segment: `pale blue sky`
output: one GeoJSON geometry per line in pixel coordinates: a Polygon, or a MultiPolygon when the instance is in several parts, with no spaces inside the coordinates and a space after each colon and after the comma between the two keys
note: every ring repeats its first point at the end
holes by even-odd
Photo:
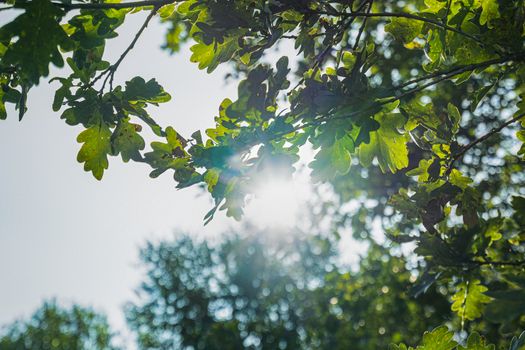
{"type": "MultiPolygon", "coordinates": [[[[139,282],[141,274],[137,266],[139,248],[146,240],[172,236],[174,230],[214,236],[234,222],[219,214],[207,228],[202,228],[202,218],[211,205],[208,197],[195,188],[181,191],[176,191],[171,175],[166,174],[158,179],[149,179],[147,166],[129,163],[125,164],[118,158],[111,158],[109,168],[101,182],[97,181],[76,162],[76,154],[79,148],[76,137],[81,129],[66,125],[50,108],[55,88],[43,80],[38,88],[32,90],[29,97],[29,110],[21,124],[11,109],[7,121],[0,121],[0,158],[2,165],[0,175],[0,325],[30,314],[45,298],[55,297],[66,302],[75,301],[108,313],[111,323],[121,329],[124,325],[121,305],[133,297],[133,289],[139,282]]],[[[150,109],[153,117],[162,125],[174,125],[183,135],[211,126],[221,100],[225,97],[236,98],[235,84],[226,85],[223,79],[227,67],[218,68],[211,76],[190,63],[188,49],[172,57],[159,49],[163,39],[164,27],[156,22],[150,25],[119,69],[116,77],[119,82],[137,75],[147,78],[155,77],[172,95],[172,101],[159,108],[150,109]]],[[[142,22],[143,15],[130,15],[127,22],[119,31],[122,35],[109,43],[106,51],[111,62],[115,60],[129,43],[142,22]]],[[[3,12],[0,22],[7,18],[3,12]]]]}

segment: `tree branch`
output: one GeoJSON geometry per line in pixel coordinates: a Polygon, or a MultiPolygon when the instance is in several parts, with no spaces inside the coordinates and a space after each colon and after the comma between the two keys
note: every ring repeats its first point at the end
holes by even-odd
{"type": "Polygon", "coordinates": [[[484,265],[503,266],[525,266],[525,260],[509,261],[495,261],[485,260],[483,261],[472,261],[472,263],[474,263],[478,265],[484,265]]]}
{"type": "Polygon", "coordinates": [[[485,141],[495,134],[499,132],[508,126],[516,122],[525,117],[525,113],[522,113],[508,120],[499,126],[494,128],[490,131],[484,135],[468,144],[462,148],[459,152],[452,156],[451,162],[449,164],[445,173],[445,177],[449,175],[453,168],[454,163],[462,157],[466,152],[480,143],[485,141]]]}
{"type": "MultiPolygon", "coordinates": [[[[121,2],[112,2],[90,3],[71,3],[52,1],[51,3],[55,6],[67,11],[82,9],[89,10],[119,9],[130,9],[142,7],[154,6],[158,7],[179,2],[182,0],[139,0],[141,1],[121,2]]],[[[33,0],[16,0],[12,7],[0,8],[0,10],[7,10],[11,9],[22,8],[33,0]]],[[[5,0],[1,0],[0,2],[5,2],[5,0]]]]}
{"type": "Polygon", "coordinates": [[[449,74],[454,73],[454,75],[462,74],[467,71],[472,71],[480,68],[484,68],[496,64],[500,64],[508,62],[514,60],[521,60],[525,59],[525,52],[521,52],[514,55],[505,56],[498,58],[486,61],[468,65],[462,66],[453,67],[447,70],[437,72],[413,79],[395,87],[395,89],[401,89],[408,86],[422,81],[427,80],[449,74]]]}
{"type": "MultiPolygon", "coordinates": [[[[356,51],[359,45],[360,40],[366,26],[367,21],[368,17],[365,17],[359,29],[359,31],[355,40],[354,46],[352,48],[353,51],[356,51]]],[[[373,0],[371,0],[367,1],[368,4],[367,13],[370,13],[373,4],[373,0]]]]}
{"type": "Polygon", "coordinates": [[[438,72],[415,79],[392,89],[393,91],[421,81],[437,78],[437,79],[404,92],[385,101],[385,103],[390,103],[423,90],[438,83],[468,71],[473,71],[477,69],[484,68],[497,64],[500,64],[515,60],[525,60],[525,52],[520,52],[520,53],[474,64],[452,68],[448,70],[438,72]]]}
{"type": "Polygon", "coordinates": [[[80,9],[124,9],[151,6],[159,7],[170,4],[180,2],[180,0],[145,0],[141,1],[128,2],[116,3],[67,3],[53,2],[54,5],[63,9],[67,11],[71,10],[80,9]]]}
{"type": "Polygon", "coordinates": [[[103,82],[100,92],[102,93],[109,79],[110,86],[110,90],[114,89],[113,88],[113,81],[114,75],[119,66],[127,55],[134,47],[136,43],[148,25],[151,20],[157,12],[158,8],[162,5],[156,5],[152,11],[148,15],[144,22],[127,48],[121,55],[117,61],[105,70],[103,71],[89,83],[83,88],[91,87],[99,80],[105,75],[107,75],[103,82]]]}
{"type": "Polygon", "coordinates": [[[440,28],[457,33],[466,37],[474,41],[483,46],[485,46],[484,42],[472,35],[461,30],[442,23],[436,20],[431,19],[408,13],[377,12],[373,13],[365,12],[354,12],[348,13],[344,12],[340,12],[336,14],[328,12],[320,11],[315,11],[315,13],[333,16],[335,15],[345,17],[391,17],[406,18],[415,20],[431,24],[440,28]]]}
{"type": "Polygon", "coordinates": [[[102,87],[103,90],[109,76],[110,90],[113,90],[113,81],[114,75],[119,66],[127,55],[134,47],[136,43],[148,25],[151,20],[155,15],[160,6],[161,5],[156,5],[152,11],[149,14],[142,25],[139,30],[130,44],[115,63],[110,67],[111,71],[107,77],[106,77],[102,87]]]}

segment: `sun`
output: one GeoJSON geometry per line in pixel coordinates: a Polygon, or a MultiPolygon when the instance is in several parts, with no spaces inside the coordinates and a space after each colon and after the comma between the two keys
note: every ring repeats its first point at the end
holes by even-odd
{"type": "Polygon", "coordinates": [[[280,178],[260,180],[256,189],[246,208],[246,217],[249,222],[261,228],[290,228],[298,224],[304,205],[311,191],[311,187],[308,181],[300,177],[295,177],[290,179],[280,178]]]}

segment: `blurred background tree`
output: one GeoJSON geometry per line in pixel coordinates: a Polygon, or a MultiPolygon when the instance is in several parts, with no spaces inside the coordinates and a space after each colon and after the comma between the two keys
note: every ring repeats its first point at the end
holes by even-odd
{"type": "Polygon", "coordinates": [[[0,350],[50,350],[54,349],[87,350],[119,350],[113,343],[114,335],[110,328],[105,316],[90,309],[75,305],[68,308],[61,307],[54,301],[46,301],[28,320],[15,322],[0,333],[0,350]]]}
{"type": "Polygon", "coordinates": [[[141,257],[147,269],[147,277],[139,289],[139,299],[127,306],[127,315],[131,328],[137,333],[139,348],[145,349],[382,349],[394,342],[416,342],[424,331],[450,320],[452,316],[446,296],[432,289],[415,301],[408,292],[415,280],[414,272],[408,271],[406,260],[401,256],[392,256],[387,249],[372,243],[365,257],[353,268],[341,264],[337,244],[333,239],[296,230],[291,232],[259,232],[248,229],[248,235],[231,234],[214,247],[205,242],[197,243],[189,237],[147,245],[142,251],[141,257]]]}

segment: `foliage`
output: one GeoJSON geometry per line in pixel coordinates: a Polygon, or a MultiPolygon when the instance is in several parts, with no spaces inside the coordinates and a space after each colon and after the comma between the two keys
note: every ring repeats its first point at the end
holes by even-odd
{"type": "MultiPolygon", "coordinates": [[[[450,332],[444,325],[429,332],[425,332],[423,336],[422,343],[417,348],[409,347],[403,344],[399,345],[394,345],[390,348],[394,350],[450,350],[454,349],[463,350],[494,350],[497,348],[492,344],[487,344],[486,340],[476,332],[474,332],[466,339],[465,346],[459,345],[453,338],[453,332],[450,332]]],[[[520,349],[524,344],[525,332],[518,337],[515,337],[511,340],[509,350],[520,349]]]]}
{"type": "Polygon", "coordinates": [[[147,245],[142,252],[142,259],[147,268],[147,277],[139,289],[139,300],[128,306],[128,322],[138,335],[139,348],[144,349],[245,349],[386,349],[390,343],[403,341],[416,342],[424,331],[450,317],[450,311],[446,297],[432,289],[423,299],[413,301],[406,289],[413,283],[404,259],[390,256],[386,250],[377,245],[372,246],[367,257],[360,262],[357,272],[338,268],[336,248],[330,239],[301,232],[290,233],[284,237],[274,237],[271,232],[260,232],[243,236],[231,235],[217,246],[210,246],[206,243],[197,243],[188,237],[147,245]]]}
{"type": "Polygon", "coordinates": [[[17,322],[10,326],[0,337],[0,349],[7,350],[62,349],[81,350],[85,349],[102,350],[118,349],[112,345],[113,336],[105,317],[91,310],[76,305],[70,308],[62,308],[53,301],[44,303],[32,316],[30,320],[17,322]]]}
{"type": "MultiPolygon", "coordinates": [[[[374,222],[378,222],[392,244],[412,243],[420,268],[417,296],[437,286],[452,290],[451,309],[456,312],[464,329],[475,330],[477,322],[496,324],[507,339],[525,326],[523,309],[525,254],[524,134],[525,97],[525,1],[479,0],[342,1],[334,0],[304,0],[282,1],[148,0],[136,3],[29,0],[10,0],[6,8],[22,10],[18,16],[0,28],[0,118],[7,118],[6,104],[15,104],[21,119],[26,109],[27,92],[49,74],[49,65],[69,65],[69,75],[53,78],[60,83],[52,106],[68,124],[84,127],[77,140],[82,144],[77,159],[99,180],[108,167],[110,155],[151,165],[153,178],[170,171],[179,188],[200,184],[208,190],[216,203],[204,219],[211,220],[218,209],[237,219],[242,218],[244,203],[261,175],[274,167],[293,172],[302,146],[311,144],[316,153],[310,165],[314,180],[330,183],[340,196],[340,207],[347,201],[364,204],[339,216],[341,227],[351,226],[355,235],[370,236],[374,222]],[[161,127],[149,113],[149,106],[169,102],[170,96],[155,80],[132,76],[123,86],[113,86],[114,75],[154,16],[158,14],[169,27],[164,47],[175,53],[185,41],[191,45],[191,60],[210,73],[223,63],[233,63],[233,70],[241,77],[237,99],[225,99],[220,106],[213,128],[184,137],[173,126],[161,127]],[[147,13],[145,21],[124,53],[113,64],[103,60],[106,41],[115,38],[120,24],[139,11],[147,13]],[[300,57],[292,63],[287,56],[269,64],[260,63],[266,51],[292,39],[300,57]],[[159,138],[147,147],[141,133],[146,126],[159,138]]],[[[499,331],[487,326],[486,331],[493,338],[499,331]]]]}
{"type": "MultiPolygon", "coordinates": [[[[387,249],[371,242],[367,256],[351,269],[342,265],[334,237],[294,231],[285,236],[272,236],[272,232],[254,232],[249,235],[230,234],[215,247],[184,235],[176,240],[147,244],[141,255],[147,274],[138,291],[138,299],[127,305],[127,317],[139,349],[248,349],[387,349],[406,350],[414,348],[398,343],[421,344],[414,349],[449,350],[495,350],[487,339],[474,332],[459,345],[454,334],[445,325],[426,332],[435,324],[451,319],[452,315],[447,300],[448,290],[430,287],[423,296],[415,300],[409,291],[414,285],[414,269],[409,270],[405,259],[391,254],[387,249]]],[[[0,349],[115,349],[112,333],[104,316],[78,306],[67,309],[61,308],[54,302],[45,302],[27,322],[18,321],[6,328],[0,339],[0,349]]],[[[492,340],[516,350],[525,346],[525,332],[505,342],[499,337],[492,340]]]]}

